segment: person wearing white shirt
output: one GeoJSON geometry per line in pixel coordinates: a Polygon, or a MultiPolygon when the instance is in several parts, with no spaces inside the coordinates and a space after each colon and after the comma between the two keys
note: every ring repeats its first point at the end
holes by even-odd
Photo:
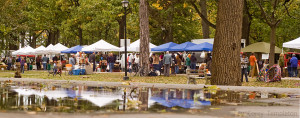
{"type": "Polygon", "coordinates": [[[129,54],[128,61],[129,71],[131,74],[132,70],[132,66],[133,58],[134,60],[133,54],[129,54]]]}

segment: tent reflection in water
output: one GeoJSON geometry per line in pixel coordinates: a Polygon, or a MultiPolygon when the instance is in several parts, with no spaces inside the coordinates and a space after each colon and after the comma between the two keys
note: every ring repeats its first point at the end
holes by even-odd
{"type": "Polygon", "coordinates": [[[210,106],[211,104],[211,102],[209,101],[202,101],[198,100],[196,101],[193,99],[177,99],[177,98],[166,100],[165,98],[159,97],[151,97],[150,100],[152,100],[156,102],[161,105],[162,105],[166,107],[173,107],[178,106],[184,108],[198,108],[202,106],[210,106]]]}

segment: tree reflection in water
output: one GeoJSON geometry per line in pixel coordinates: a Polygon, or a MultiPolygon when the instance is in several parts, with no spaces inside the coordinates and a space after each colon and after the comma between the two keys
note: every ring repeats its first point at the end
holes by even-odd
{"type": "MultiPolygon", "coordinates": [[[[196,90],[184,89],[170,89],[148,88],[133,88],[89,86],[74,85],[66,84],[60,85],[40,83],[29,83],[25,84],[21,83],[1,82],[0,89],[0,110],[19,111],[54,112],[67,112],[71,113],[78,112],[84,113],[97,112],[104,112],[108,113],[113,112],[140,112],[144,111],[149,112],[188,112],[192,109],[200,111],[199,109],[208,109],[211,107],[221,105],[239,105],[244,102],[248,102],[248,98],[255,99],[259,99],[261,93],[257,92],[245,92],[223,91],[208,88],[196,90]]],[[[275,94],[267,94],[263,97],[273,96],[275,94]]]]}

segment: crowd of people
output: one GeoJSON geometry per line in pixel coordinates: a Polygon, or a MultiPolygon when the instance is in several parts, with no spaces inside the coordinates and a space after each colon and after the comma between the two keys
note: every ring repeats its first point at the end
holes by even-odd
{"type": "MultiPolygon", "coordinates": [[[[157,71],[164,74],[164,76],[170,76],[170,74],[174,74],[185,73],[183,72],[187,69],[196,69],[196,63],[200,62],[198,61],[195,53],[190,53],[182,52],[184,53],[178,52],[177,53],[173,52],[171,54],[167,51],[164,55],[164,53],[153,53],[149,60],[151,65],[150,66],[152,70],[152,71],[156,72],[157,71]],[[163,73],[162,71],[163,69],[163,73]]],[[[210,71],[212,58],[210,53],[207,53],[207,56],[204,56],[203,59],[202,63],[206,63],[206,68],[210,71]]]]}
{"type": "MultiPolygon", "coordinates": [[[[35,65],[37,70],[48,70],[54,68],[59,65],[63,66],[66,64],[71,64],[73,69],[75,69],[76,65],[80,66],[82,65],[86,66],[88,65],[92,65],[92,70],[95,72],[100,70],[101,71],[114,72],[114,69],[124,71],[125,67],[125,58],[124,53],[120,59],[117,54],[111,53],[107,53],[107,54],[99,52],[97,53],[95,52],[91,54],[85,54],[84,52],[80,52],[76,54],[71,54],[67,57],[63,55],[57,56],[59,55],[55,55],[51,58],[50,55],[39,55],[35,57],[21,57],[23,56],[15,57],[9,56],[2,60],[7,64],[7,70],[11,70],[14,66],[16,62],[20,62],[21,68],[21,72],[25,73],[24,72],[26,66],[28,71],[31,65],[35,65]]],[[[149,57],[150,66],[152,71],[157,72],[157,70],[161,76],[161,72],[166,76],[170,76],[170,74],[175,74],[184,73],[184,69],[196,69],[196,65],[199,61],[199,59],[197,60],[195,53],[178,52],[174,52],[170,53],[166,52],[164,53],[154,53],[149,57]]],[[[127,57],[127,64],[128,72],[132,73],[133,72],[138,72],[140,66],[139,63],[139,53],[129,53],[127,57]]],[[[211,61],[212,61],[210,53],[206,53],[207,56],[200,63],[206,63],[207,67],[206,67],[210,72],[211,61]]]]}
{"type": "MultiPolygon", "coordinates": [[[[243,79],[244,75],[247,83],[248,81],[248,74],[250,78],[251,77],[254,77],[256,72],[261,71],[262,71],[261,69],[265,66],[267,66],[267,68],[271,68],[268,65],[268,59],[262,60],[264,59],[257,59],[253,52],[249,58],[248,58],[246,53],[241,53],[241,71],[242,73],[241,82],[243,82],[243,79]],[[248,62],[251,65],[249,66],[248,67],[248,62]],[[258,71],[254,69],[258,68],[258,71]],[[256,66],[257,63],[257,68],[256,66]]],[[[281,75],[279,76],[284,77],[285,75],[285,73],[289,74],[286,76],[291,77],[297,77],[298,73],[298,59],[295,54],[288,54],[287,53],[286,58],[284,53],[281,53],[279,57],[278,63],[277,63],[280,68],[281,75]],[[285,67],[287,68],[285,72],[285,67]]]]}

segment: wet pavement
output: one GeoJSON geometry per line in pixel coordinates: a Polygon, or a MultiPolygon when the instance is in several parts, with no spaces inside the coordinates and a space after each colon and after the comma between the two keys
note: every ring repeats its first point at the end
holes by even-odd
{"type": "Polygon", "coordinates": [[[52,81],[42,81],[38,82],[26,81],[15,81],[0,81],[0,117],[16,117],[18,116],[35,118],[41,116],[46,117],[62,117],[66,118],[70,117],[74,118],[89,117],[131,117],[174,117],[174,118],[186,116],[191,117],[267,117],[292,117],[290,118],[299,117],[299,105],[300,93],[281,93],[262,91],[241,91],[223,90],[215,86],[206,86],[202,88],[172,88],[172,86],[166,87],[148,86],[128,85],[128,83],[122,83],[123,86],[105,86],[101,84],[78,84],[71,82],[59,83],[52,81]]]}

